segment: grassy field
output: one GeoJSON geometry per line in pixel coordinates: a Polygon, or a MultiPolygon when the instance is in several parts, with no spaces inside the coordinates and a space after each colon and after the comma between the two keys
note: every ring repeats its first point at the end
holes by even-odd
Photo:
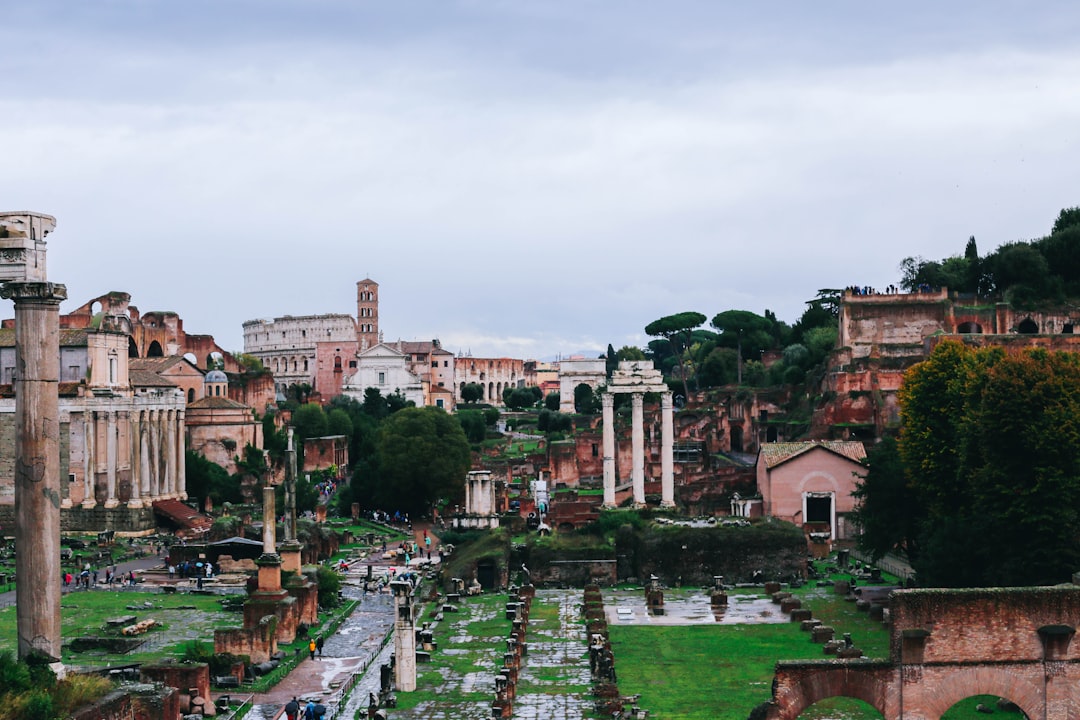
{"type": "MultiPolygon", "coordinates": [[[[812,642],[795,622],[777,624],[660,626],[610,625],[609,630],[616,660],[620,692],[625,695],[641,694],[640,703],[658,720],[745,720],[753,708],[770,699],[775,662],[782,660],[825,659],[821,646],[812,642]]],[[[812,608],[814,616],[840,633],[849,632],[868,658],[888,658],[888,633],[884,626],[827,589],[808,586],[798,591],[804,606],[812,608]]],[[[800,717],[809,720],[869,720],[882,717],[873,707],[851,698],[831,698],[820,702],[805,710],[800,717]]],[[[974,709],[980,703],[993,707],[997,697],[981,696],[961,700],[944,717],[950,720],[972,720],[983,716],[974,709]]],[[[1008,718],[1020,716],[998,710],[994,713],[1008,718]]],[[[675,598],[680,591],[668,591],[665,599],[675,598]]]]}
{"type": "MultiPolygon", "coordinates": [[[[61,609],[62,637],[65,643],[76,637],[101,636],[110,634],[103,629],[107,618],[135,615],[139,620],[152,618],[164,624],[141,636],[146,642],[134,651],[126,654],[109,654],[99,651],[75,653],[65,646],[63,653],[63,662],[76,665],[124,664],[134,662],[153,662],[176,655],[184,642],[194,639],[213,640],[213,629],[240,625],[242,619],[239,613],[223,611],[217,597],[190,595],[168,595],[129,591],[95,591],[69,593],[63,596],[61,609]],[[141,606],[136,610],[129,610],[128,606],[141,606]]],[[[0,650],[16,651],[16,607],[0,608],[0,650]]]]}

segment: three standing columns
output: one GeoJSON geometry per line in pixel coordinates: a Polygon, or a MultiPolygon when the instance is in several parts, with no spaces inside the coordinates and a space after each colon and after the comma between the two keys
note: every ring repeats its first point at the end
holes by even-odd
{"type": "MultiPolygon", "coordinates": [[[[661,393],[661,507],[674,507],[673,456],[673,405],[671,392],[661,393]]],[[[634,504],[639,507],[645,505],[644,484],[644,464],[643,392],[632,392],[631,397],[632,405],[631,452],[631,478],[634,504]]],[[[604,507],[615,507],[616,464],[615,459],[616,450],[614,430],[613,393],[607,392],[602,395],[604,507]]]]}

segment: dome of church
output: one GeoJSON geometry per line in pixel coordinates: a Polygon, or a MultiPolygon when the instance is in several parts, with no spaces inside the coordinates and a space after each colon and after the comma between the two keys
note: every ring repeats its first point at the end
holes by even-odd
{"type": "Polygon", "coordinates": [[[228,378],[225,372],[215,369],[207,373],[204,380],[207,383],[228,383],[228,378]]]}

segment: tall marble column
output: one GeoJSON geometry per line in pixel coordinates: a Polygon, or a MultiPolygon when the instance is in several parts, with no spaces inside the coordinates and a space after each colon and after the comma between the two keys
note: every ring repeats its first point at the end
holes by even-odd
{"type": "Polygon", "coordinates": [[[175,411],[165,411],[163,424],[166,435],[166,481],[162,489],[163,494],[171,498],[176,498],[175,489],[178,483],[177,478],[177,438],[175,416],[175,411]]]}
{"type": "Polygon", "coordinates": [[[631,395],[632,403],[632,481],[633,501],[636,507],[645,505],[644,484],[644,458],[643,393],[635,392],[631,395]]]}
{"type": "Polygon", "coordinates": [[[65,285],[46,282],[7,282],[0,289],[0,296],[13,300],[15,305],[15,377],[16,421],[14,484],[16,555],[16,605],[18,657],[39,656],[55,662],[61,658],[60,507],[61,492],[58,382],[59,378],[59,303],[67,298],[65,285]]]}
{"type": "Polygon", "coordinates": [[[615,498],[616,475],[614,421],[614,395],[610,393],[603,393],[601,397],[602,407],[603,474],[603,507],[612,508],[616,507],[615,498]]]}
{"type": "Polygon", "coordinates": [[[302,565],[302,546],[297,537],[296,510],[296,494],[295,490],[297,469],[293,427],[289,426],[287,430],[287,442],[284,487],[284,526],[283,531],[285,538],[281,544],[280,553],[282,560],[282,569],[296,573],[295,577],[299,581],[302,565]]]}
{"type": "Polygon", "coordinates": [[[82,507],[88,509],[96,506],[95,488],[96,468],[96,439],[97,435],[96,414],[93,410],[84,413],[84,436],[85,440],[84,461],[84,492],[82,507]]]}
{"type": "Polygon", "coordinates": [[[115,410],[108,410],[106,414],[106,422],[107,496],[104,506],[108,508],[118,507],[116,468],[118,459],[117,419],[115,410]]]}
{"type": "Polygon", "coordinates": [[[186,486],[186,439],[184,434],[185,424],[185,412],[182,410],[176,413],[176,426],[175,430],[177,439],[176,446],[176,468],[175,489],[176,497],[181,500],[187,499],[186,486]]]}
{"type": "Polygon", "coordinates": [[[661,482],[662,488],[661,507],[674,507],[673,454],[673,401],[671,392],[666,392],[661,395],[661,415],[662,419],[661,436],[661,482]]]}

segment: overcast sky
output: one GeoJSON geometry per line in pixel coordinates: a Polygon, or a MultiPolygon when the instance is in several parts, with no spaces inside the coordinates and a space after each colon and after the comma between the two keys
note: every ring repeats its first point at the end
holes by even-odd
{"type": "Polygon", "coordinates": [[[49,245],[49,278],[68,287],[64,312],[110,290],[127,291],[140,311],[175,310],[189,333],[212,334],[225,349],[241,350],[243,321],[292,314],[355,313],[356,282],[368,276],[380,284],[382,329],[386,340],[440,338],[445,348],[478,356],[546,357],[646,344],[645,324],[677,311],[771,310],[793,323],[819,288],[895,283],[901,258],[959,255],[972,234],[984,255],[1004,242],[1046,235],[1060,208],[1080,205],[1080,6],[1074,2],[827,2],[403,0],[133,0],[2,2],[4,49],[0,56],[0,210],[34,210],[58,217],[49,245]]]}

